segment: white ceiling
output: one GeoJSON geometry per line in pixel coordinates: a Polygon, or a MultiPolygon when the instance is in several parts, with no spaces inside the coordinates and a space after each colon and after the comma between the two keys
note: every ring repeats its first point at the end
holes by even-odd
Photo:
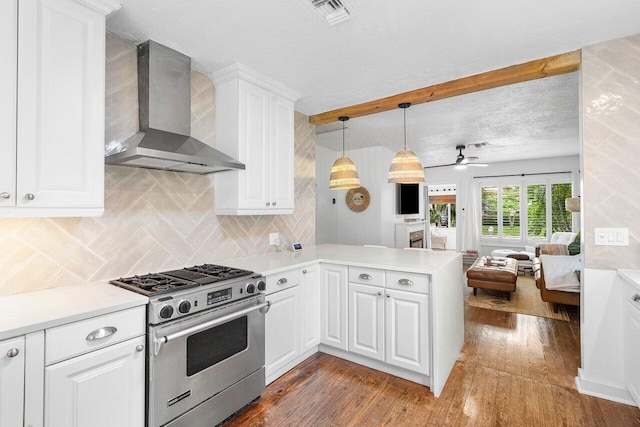
{"type": "MultiPolygon", "coordinates": [[[[474,74],[577,49],[598,42],[640,33],[640,2],[636,0],[541,0],[534,2],[499,0],[488,2],[438,2],[426,0],[348,0],[356,12],[353,18],[331,27],[324,24],[303,0],[253,0],[231,1],[194,0],[118,0],[123,7],[108,18],[107,31],[137,43],[152,38],[192,57],[194,68],[206,73],[211,73],[234,63],[242,63],[301,93],[295,109],[310,115],[474,74]]],[[[484,92],[412,107],[407,112],[409,146],[420,155],[425,165],[451,163],[455,158],[455,145],[487,141],[490,145],[478,153],[468,150],[467,155],[478,155],[482,161],[513,160],[515,156],[539,157],[553,148],[556,155],[577,154],[577,78],[564,76],[542,81],[498,89],[495,95],[484,92]],[[525,89],[530,84],[541,84],[533,89],[525,89]]],[[[352,120],[348,146],[386,145],[396,151],[401,147],[401,111],[392,111],[352,120]]],[[[318,143],[331,145],[331,135],[318,137],[318,143]]]]}

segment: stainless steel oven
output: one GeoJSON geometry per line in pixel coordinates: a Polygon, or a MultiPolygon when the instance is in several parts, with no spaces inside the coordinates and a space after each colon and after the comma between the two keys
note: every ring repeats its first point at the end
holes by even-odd
{"type": "Polygon", "coordinates": [[[265,387],[265,315],[270,306],[261,292],[267,287],[262,276],[247,271],[207,264],[185,269],[119,279],[110,283],[150,296],[147,311],[147,426],[152,427],[211,427],[221,422],[260,396],[265,387]]]}
{"type": "Polygon", "coordinates": [[[264,333],[265,323],[264,314],[268,308],[263,295],[257,295],[227,304],[188,318],[155,326],[148,326],[148,348],[152,350],[148,366],[150,379],[148,397],[150,425],[202,427],[214,426],[259,396],[265,388],[264,373],[265,342],[264,333]]]}

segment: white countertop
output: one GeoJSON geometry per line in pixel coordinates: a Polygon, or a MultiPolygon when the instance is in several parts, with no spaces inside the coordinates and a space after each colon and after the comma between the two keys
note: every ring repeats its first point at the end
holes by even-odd
{"type": "Polygon", "coordinates": [[[149,298],[104,282],[90,282],[0,297],[0,340],[108,313],[147,304],[149,298]]]}
{"type": "Polygon", "coordinates": [[[617,271],[618,275],[626,281],[640,290],[640,270],[633,270],[619,269],[617,271]]]}
{"type": "Polygon", "coordinates": [[[461,254],[453,251],[436,251],[370,247],[328,244],[310,247],[296,253],[290,251],[284,252],[277,252],[242,258],[228,259],[223,262],[224,265],[251,270],[266,275],[277,273],[285,270],[319,262],[403,271],[427,274],[433,274],[449,263],[461,258],[461,254]]]}

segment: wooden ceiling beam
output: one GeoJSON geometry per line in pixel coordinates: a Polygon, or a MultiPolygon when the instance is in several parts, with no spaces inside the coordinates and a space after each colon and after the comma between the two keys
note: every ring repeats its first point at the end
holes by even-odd
{"type": "Polygon", "coordinates": [[[337,121],[339,116],[346,116],[350,118],[359,117],[396,109],[400,103],[408,102],[415,105],[508,85],[577,71],[581,63],[581,50],[569,52],[499,69],[470,76],[371,101],[314,115],[309,118],[309,122],[314,125],[320,125],[337,121]]]}

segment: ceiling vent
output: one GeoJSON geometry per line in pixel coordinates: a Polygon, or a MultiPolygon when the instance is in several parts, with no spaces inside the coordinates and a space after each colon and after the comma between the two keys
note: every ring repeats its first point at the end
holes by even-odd
{"type": "Polygon", "coordinates": [[[320,18],[324,22],[328,25],[332,26],[338,23],[346,20],[353,16],[353,9],[346,0],[304,0],[314,11],[320,18]]]}

